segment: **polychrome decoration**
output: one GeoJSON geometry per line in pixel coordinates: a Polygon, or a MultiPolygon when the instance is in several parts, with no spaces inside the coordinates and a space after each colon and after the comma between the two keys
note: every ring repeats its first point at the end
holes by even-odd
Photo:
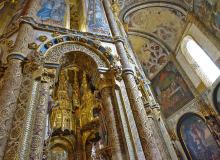
{"type": "Polygon", "coordinates": [[[106,35],[110,35],[110,30],[107,19],[104,12],[103,6],[100,0],[89,0],[88,11],[88,17],[87,21],[88,25],[88,31],[90,32],[94,32],[100,34],[106,35]]]}
{"type": "Polygon", "coordinates": [[[41,8],[38,10],[37,15],[40,19],[40,20],[45,21],[47,21],[52,20],[63,24],[64,22],[64,18],[66,10],[66,5],[65,0],[58,0],[60,1],[54,0],[42,0],[41,3],[41,8]]]}
{"type": "Polygon", "coordinates": [[[173,63],[169,62],[153,80],[152,86],[153,86],[155,93],[161,107],[163,113],[166,118],[189,102],[189,101],[193,99],[193,95],[189,89],[187,85],[180,74],[177,70],[173,63]]]}
{"type": "Polygon", "coordinates": [[[194,10],[196,15],[200,17],[201,20],[205,22],[210,22],[204,24],[207,25],[211,24],[211,26],[207,26],[211,29],[213,29],[219,31],[220,29],[220,1],[216,0],[195,0],[194,3],[194,10]]]}
{"type": "Polygon", "coordinates": [[[209,129],[203,120],[198,116],[193,114],[190,114],[183,118],[181,123],[179,127],[179,135],[181,139],[187,153],[190,158],[194,160],[220,160],[220,149],[209,129]]]}

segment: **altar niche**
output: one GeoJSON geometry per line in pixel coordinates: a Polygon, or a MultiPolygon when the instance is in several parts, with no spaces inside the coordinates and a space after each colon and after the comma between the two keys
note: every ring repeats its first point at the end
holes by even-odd
{"type": "Polygon", "coordinates": [[[78,66],[74,64],[75,65],[69,65],[62,67],[60,71],[58,76],[58,80],[55,87],[53,97],[53,104],[49,111],[50,135],[46,140],[48,153],[47,152],[47,156],[49,160],[53,160],[58,159],[58,160],[91,159],[95,154],[96,147],[101,148],[99,147],[103,146],[104,139],[100,137],[103,137],[103,128],[100,124],[100,118],[99,113],[101,104],[99,100],[96,95],[96,90],[92,82],[90,75],[84,70],[78,66]]]}

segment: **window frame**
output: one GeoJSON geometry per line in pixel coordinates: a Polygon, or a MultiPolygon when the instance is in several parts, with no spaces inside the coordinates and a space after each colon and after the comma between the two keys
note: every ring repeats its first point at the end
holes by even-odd
{"type": "MultiPolygon", "coordinates": [[[[193,57],[187,48],[187,43],[189,40],[193,40],[203,51],[210,59],[213,63],[219,70],[220,71],[219,67],[217,66],[210,56],[205,50],[198,42],[198,41],[194,40],[196,39],[191,35],[188,34],[184,36],[181,42],[181,50],[183,55],[186,59],[188,63],[189,63],[191,68],[195,71],[197,75],[205,85],[206,87],[210,87],[212,86],[214,82],[211,81],[207,74],[203,71],[199,65],[193,57]]],[[[220,73],[219,75],[218,78],[220,75],[220,73]]]]}

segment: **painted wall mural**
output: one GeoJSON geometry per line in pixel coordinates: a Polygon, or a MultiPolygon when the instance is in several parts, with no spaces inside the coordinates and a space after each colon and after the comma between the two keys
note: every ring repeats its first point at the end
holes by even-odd
{"type": "Polygon", "coordinates": [[[141,51],[144,58],[144,55],[148,55],[150,56],[148,61],[147,62],[145,58],[140,59],[142,65],[144,69],[146,75],[151,79],[161,68],[162,67],[167,63],[167,56],[168,54],[166,52],[160,45],[153,41],[149,40],[149,43],[145,43],[142,48],[141,51]]]}
{"type": "Polygon", "coordinates": [[[133,49],[136,54],[138,59],[141,64],[146,76],[151,80],[166,64],[168,61],[168,51],[162,47],[159,43],[152,39],[144,38],[134,34],[128,36],[131,43],[133,49]]]}
{"type": "Polygon", "coordinates": [[[158,7],[151,7],[140,9],[136,11],[133,12],[126,17],[127,20],[128,18],[128,27],[137,31],[145,32],[153,34],[157,38],[162,40],[170,49],[174,50],[178,42],[181,37],[182,33],[185,28],[186,22],[186,17],[183,13],[178,10],[166,7],[160,7],[156,6],[158,7]]]}
{"type": "Polygon", "coordinates": [[[169,62],[160,72],[152,81],[152,86],[154,90],[157,100],[158,98],[159,103],[161,106],[162,113],[164,114],[165,118],[169,117],[172,114],[178,110],[194,98],[193,94],[192,94],[184,80],[172,62],[169,62]]]}
{"type": "Polygon", "coordinates": [[[50,22],[50,21],[54,22],[58,24],[63,24],[64,22],[65,15],[66,9],[66,5],[65,0],[58,0],[60,1],[54,0],[42,0],[41,3],[41,8],[38,10],[37,15],[41,21],[45,22],[50,22]]]}
{"type": "Polygon", "coordinates": [[[181,139],[184,146],[186,147],[186,151],[191,158],[191,159],[196,160],[220,160],[220,149],[209,129],[203,120],[198,116],[194,114],[189,114],[184,117],[181,122],[178,130],[180,138],[181,139]]]}
{"type": "Polygon", "coordinates": [[[101,0],[89,0],[88,9],[88,16],[87,14],[88,20],[87,18],[88,30],[89,32],[93,32],[105,35],[111,35],[109,25],[106,17],[105,14],[103,6],[101,2],[101,0]]]}
{"type": "Polygon", "coordinates": [[[220,38],[220,1],[218,0],[195,0],[194,3],[194,11],[195,13],[206,26],[215,34],[216,34],[217,37],[220,38]]]}

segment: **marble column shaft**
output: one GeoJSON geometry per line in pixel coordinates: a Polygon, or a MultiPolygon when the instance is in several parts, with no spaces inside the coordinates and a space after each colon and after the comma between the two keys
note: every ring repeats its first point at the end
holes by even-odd
{"type": "Polygon", "coordinates": [[[17,104],[17,99],[20,89],[22,78],[22,70],[21,63],[24,58],[25,55],[27,55],[29,51],[27,47],[29,42],[31,41],[33,31],[31,26],[27,24],[21,24],[20,27],[13,51],[10,54],[8,58],[8,67],[5,72],[3,78],[3,83],[2,87],[0,91],[0,114],[1,112],[0,121],[0,159],[4,158],[3,157],[6,144],[8,137],[12,124],[13,115],[15,111],[17,104]]]}
{"type": "Polygon", "coordinates": [[[124,45],[121,37],[120,32],[110,5],[108,0],[103,0],[103,2],[106,13],[112,33],[114,37],[116,42],[115,43],[117,51],[121,59],[121,61],[123,72],[123,77],[131,106],[137,126],[137,127],[141,141],[142,146],[145,156],[146,159],[154,159],[161,160],[162,158],[158,147],[157,146],[151,124],[153,123],[151,118],[148,118],[146,113],[139,89],[138,88],[134,77],[134,73],[130,65],[124,45]]]}
{"type": "Polygon", "coordinates": [[[31,146],[30,155],[30,159],[33,160],[41,160],[42,158],[44,143],[44,139],[46,124],[46,119],[48,107],[49,95],[49,86],[48,82],[44,82],[46,83],[41,83],[39,99],[39,104],[36,109],[36,116],[33,131],[31,146]]]}
{"type": "Polygon", "coordinates": [[[104,114],[106,119],[106,124],[108,124],[107,128],[108,140],[108,144],[111,149],[111,153],[112,157],[113,160],[123,160],[123,157],[121,148],[119,139],[119,135],[117,129],[117,125],[114,108],[112,97],[113,96],[112,92],[112,88],[110,87],[106,87],[101,90],[101,95],[103,107],[104,114]]]}

